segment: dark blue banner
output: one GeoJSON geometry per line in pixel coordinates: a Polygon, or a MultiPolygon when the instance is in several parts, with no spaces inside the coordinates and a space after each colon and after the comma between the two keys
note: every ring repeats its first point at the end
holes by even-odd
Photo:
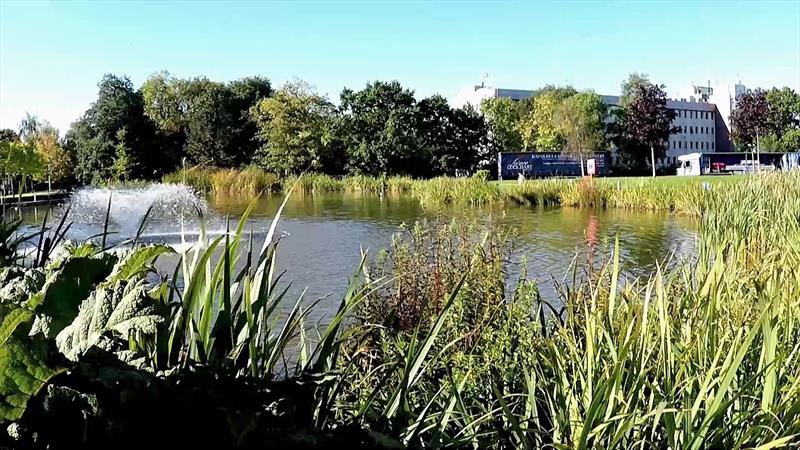
{"type": "MultiPolygon", "coordinates": [[[[534,153],[498,153],[498,171],[500,179],[517,179],[520,173],[527,178],[550,177],[562,176],[567,177],[581,175],[580,161],[574,157],[556,152],[538,152],[534,153]]],[[[595,160],[595,175],[606,175],[610,164],[609,153],[596,153],[592,156],[595,160]]]]}

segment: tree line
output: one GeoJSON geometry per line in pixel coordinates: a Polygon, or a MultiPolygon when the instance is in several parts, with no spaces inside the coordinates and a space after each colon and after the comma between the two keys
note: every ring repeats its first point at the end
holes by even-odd
{"type": "MultiPolygon", "coordinates": [[[[671,125],[675,113],[667,108],[664,86],[651,82],[645,75],[633,74],[623,82],[620,105],[609,108],[598,94],[569,87],[545,86],[526,99],[493,98],[483,101],[479,111],[469,105],[454,109],[440,94],[417,100],[413,91],[396,82],[374,81],[359,90],[343,89],[337,105],[302,81],[292,81],[275,90],[267,78],[256,76],[224,83],[202,77],[181,79],[162,71],[149,77],[137,90],[126,76],[105,75],[99,83],[97,98],[59,141],[57,131],[45,122],[28,115],[18,131],[0,130],[0,170],[21,180],[72,180],[82,184],[134,179],[155,179],[186,164],[233,168],[253,164],[283,176],[309,171],[331,174],[400,175],[426,177],[493,168],[494,155],[500,151],[558,151],[584,159],[588,154],[616,147],[621,165],[655,170],[653,162],[664,156],[669,135],[678,131],[671,125]]],[[[797,149],[800,138],[800,96],[789,88],[750,92],[741,97],[732,118],[736,143],[745,147],[758,138],[764,149],[797,149]]]]}

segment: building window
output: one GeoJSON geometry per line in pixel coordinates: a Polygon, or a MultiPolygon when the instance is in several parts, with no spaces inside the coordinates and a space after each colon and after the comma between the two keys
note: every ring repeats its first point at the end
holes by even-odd
{"type": "Polygon", "coordinates": [[[690,132],[690,134],[694,134],[694,128],[692,125],[689,130],[690,132]]]}
{"type": "Polygon", "coordinates": [[[678,148],[681,149],[682,145],[682,144],[679,140],[678,144],[678,148]]]}

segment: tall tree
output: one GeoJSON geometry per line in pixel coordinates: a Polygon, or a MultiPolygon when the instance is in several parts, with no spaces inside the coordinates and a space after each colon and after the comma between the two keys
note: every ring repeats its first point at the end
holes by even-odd
{"type": "Polygon", "coordinates": [[[19,124],[19,136],[21,140],[27,144],[32,143],[41,132],[43,128],[47,125],[36,116],[26,112],[26,115],[19,124]]]}
{"type": "Polygon", "coordinates": [[[564,100],[576,94],[574,88],[568,86],[563,88],[552,86],[547,86],[536,93],[534,98],[533,125],[536,131],[536,137],[534,141],[535,148],[540,151],[547,151],[560,150],[564,145],[564,137],[560,132],[560,127],[556,120],[556,115],[557,111],[564,100]]]}
{"type": "Polygon", "coordinates": [[[348,171],[355,173],[362,173],[371,175],[394,174],[413,174],[425,160],[424,155],[420,154],[417,136],[417,111],[413,91],[403,88],[398,81],[386,82],[377,81],[369,84],[363,89],[357,92],[345,88],[341,94],[342,129],[348,156],[348,171]]]}
{"type": "Polygon", "coordinates": [[[258,76],[244,78],[227,83],[227,89],[231,92],[230,102],[228,108],[233,119],[233,133],[230,140],[229,149],[233,163],[239,165],[249,163],[260,146],[256,136],[258,129],[255,121],[250,115],[251,108],[262,100],[269,97],[273,92],[271,84],[267,78],[258,76]]]}
{"type": "Polygon", "coordinates": [[[773,88],[768,91],[766,95],[769,111],[769,128],[780,140],[788,131],[800,129],[800,94],[788,87],[784,87],[781,89],[773,88]]]}
{"type": "Polygon", "coordinates": [[[269,81],[262,77],[250,77],[224,84],[203,77],[191,79],[176,79],[167,72],[161,72],[153,75],[146,80],[141,89],[147,116],[156,124],[163,139],[163,145],[172,149],[170,153],[180,156],[186,155],[195,163],[219,166],[235,166],[249,162],[258,147],[255,137],[257,128],[249,113],[251,107],[272,93],[269,81]]]}
{"type": "Polygon", "coordinates": [[[563,100],[555,112],[554,119],[558,133],[564,140],[563,152],[580,159],[581,173],[584,176],[584,160],[595,152],[603,148],[605,140],[605,120],[606,106],[601,97],[593,92],[583,92],[571,96],[563,100]]]}
{"type": "Polygon", "coordinates": [[[625,107],[635,98],[635,93],[638,89],[652,85],[647,74],[635,72],[629,74],[628,78],[621,83],[620,90],[621,88],[620,106],[625,107]]]}
{"type": "Polygon", "coordinates": [[[318,171],[337,174],[343,166],[343,155],[334,154],[339,149],[334,140],[334,125],[335,107],[324,97],[314,92],[308,84],[301,81],[284,84],[272,97],[264,98],[251,108],[250,114],[258,128],[257,138],[263,143],[256,157],[257,163],[263,167],[281,174],[296,174],[306,170],[318,171]]]}
{"type": "Polygon", "coordinates": [[[519,109],[512,99],[508,98],[490,98],[483,101],[481,105],[481,111],[485,118],[489,126],[490,136],[492,146],[495,152],[512,152],[521,150],[523,147],[523,141],[519,125],[520,120],[519,109]]]}
{"type": "Polygon", "coordinates": [[[59,143],[58,135],[58,131],[47,123],[41,128],[33,140],[33,145],[36,153],[41,163],[42,169],[36,178],[39,181],[47,181],[50,188],[52,182],[59,182],[68,179],[72,174],[72,162],[66,152],[59,143]]]}
{"type": "Polygon", "coordinates": [[[420,168],[414,175],[422,176],[443,175],[453,175],[457,170],[471,171],[486,164],[490,158],[488,140],[488,129],[484,118],[472,108],[458,109],[451,108],[444,97],[435,95],[418,102],[420,144],[422,152],[429,162],[420,168]]]}
{"type": "Polygon", "coordinates": [[[769,104],[766,91],[758,89],[741,95],[737,98],[736,107],[732,113],[730,118],[733,131],[734,142],[739,146],[752,149],[758,142],[759,137],[765,136],[769,129],[769,104]]]}
{"type": "Polygon", "coordinates": [[[114,158],[114,147],[118,144],[117,135],[118,131],[123,128],[127,129],[125,145],[130,149],[130,157],[138,169],[132,176],[139,178],[152,178],[162,170],[171,168],[165,166],[165,154],[154,144],[155,132],[154,124],[144,115],[144,102],[141,92],[135,90],[129,79],[108,74],[104,76],[98,85],[98,98],[77,122],[73,124],[66,137],[66,147],[76,163],[75,174],[80,181],[86,182],[99,181],[109,177],[114,158]]]}
{"type": "Polygon", "coordinates": [[[675,112],[667,108],[667,98],[663,85],[655,85],[635,74],[629,78],[628,87],[623,83],[624,88],[620,106],[615,113],[616,119],[613,129],[616,135],[615,140],[621,151],[634,161],[640,163],[647,159],[646,154],[649,149],[649,164],[654,178],[656,173],[656,158],[663,157],[666,150],[666,144],[670,135],[678,132],[678,128],[671,125],[676,116],[675,112]]]}

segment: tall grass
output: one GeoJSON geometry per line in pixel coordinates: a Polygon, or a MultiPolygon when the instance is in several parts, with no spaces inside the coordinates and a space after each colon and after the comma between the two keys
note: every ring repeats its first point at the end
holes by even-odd
{"type": "MultiPolygon", "coordinates": [[[[465,239],[449,225],[434,232],[413,232],[410,239],[395,243],[388,257],[389,286],[364,303],[360,331],[342,365],[359,367],[347,379],[348,401],[339,405],[338,417],[396,436],[405,444],[426,447],[519,448],[765,448],[795,448],[800,439],[800,201],[800,184],[794,175],[755,178],[729,190],[713,191],[703,197],[700,250],[696,258],[667,272],[659,268],[646,280],[622,280],[617,247],[609,264],[562,289],[558,299],[541,299],[532,284],[522,282],[512,294],[503,295],[507,281],[502,274],[502,244],[487,244],[486,240],[465,239]],[[564,307],[554,312],[549,303],[564,307]]],[[[492,229],[485,236],[503,236],[492,229]]]]}
{"type": "Polygon", "coordinates": [[[278,176],[253,166],[248,166],[242,169],[220,169],[195,166],[182,169],[176,172],[165,175],[161,180],[166,183],[179,183],[188,185],[199,192],[233,196],[253,196],[265,192],[280,192],[281,186],[278,176]]]}
{"type": "MultiPolygon", "coordinates": [[[[406,177],[373,177],[361,175],[338,177],[322,174],[314,174],[280,179],[275,175],[253,166],[242,169],[215,169],[196,166],[166,175],[163,182],[187,184],[202,192],[234,196],[253,196],[263,192],[280,192],[296,185],[295,192],[301,194],[318,194],[336,192],[383,195],[412,195],[427,209],[436,209],[448,205],[474,206],[501,203],[532,205],[660,210],[671,211],[680,214],[699,216],[707,203],[719,192],[756,182],[761,178],[772,176],[767,174],[756,177],[727,178],[721,183],[703,183],[700,179],[677,182],[673,179],[629,178],[604,178],[577,180],[558,179],[528,180],[518,184],[502,184],[488,180],[480,175],[464,178],[442,177],[425,180],[417,180],[406,177]]],[[[798,176],[790,174],[784,177],[797,181],[798,176]]]]}

